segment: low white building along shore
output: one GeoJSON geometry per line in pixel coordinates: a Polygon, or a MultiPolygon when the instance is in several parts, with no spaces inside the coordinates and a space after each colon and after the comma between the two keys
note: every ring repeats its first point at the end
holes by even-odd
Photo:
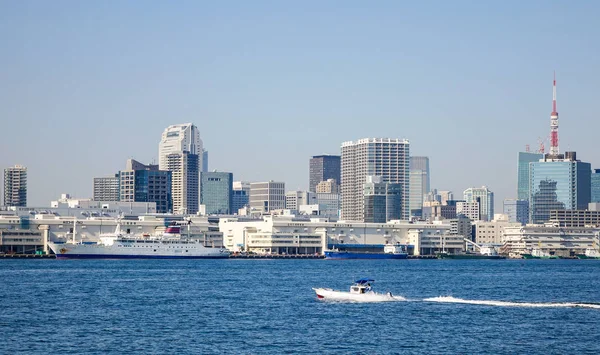
{"type": "Polygon", "coordinates": [[[597,249],[599,246],[599,238],[600,229],[597,227],[561,227],[549,224],[544,225],[528,224],[528,225],[516,227],[505,227],[503,245],[501,252],[507,254],[512,257],[520,257],[520,255],[530,253],[533,249],[538,249],[547,254],[560,257],[574,257],[580,254],[584,254],[586,249],[590,248],[597,249]]]}
{"type": "Polygon", "coordinates": [[[433,254],[444,251],[452,253],[462,252],[464,248],[463,236],[450,233],[452,229],[450,222],[444,223],[411,223],[407,221],[391,221],[387,223],[368,223],[349,221],[330,222],[328,218],[300,218],[292,215],[286,216],[272,215],[274,216],[264,216],[260,219],[234,218],[220,218],[219,229],[223,234],[224,246],[232,252],[251,252],[259,254],[322,254],[324,250],[343,247],[347,250],[382,251],[386,244],[402,244],[408,246],[409,253],[414,255],[433,254]]]}

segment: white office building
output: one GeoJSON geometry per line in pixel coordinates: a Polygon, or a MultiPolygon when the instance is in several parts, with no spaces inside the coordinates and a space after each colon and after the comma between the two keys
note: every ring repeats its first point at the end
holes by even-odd
{"type": "MultiPolygon", "coordinates": [[[[464,191],[464,200],[468,203],[478,202],[480,210],[480,217],[476,220],[485,220],[489,221],[493,220],[494,214],[494,193],[485,186],[479,188],[469,188],[464,191]]],[[[458,207],[457,210],[458,213],[458,207]]]]}
{"type": "Polygon", "coordinates": [[[341,160],[341,190],[342,200],[341,219],[351,221],[364,221],[364,185],[368,176],[381,176],[383,183],[393,183],[401,185],[401,215],[403,220],[408,220],[409,216],[409,141],[402,139],[378,138],[365,138],[357,141],[344,142],[341,146],[342,153],[341,160]]]}
{"type": "Polygon", "coordinates": [[[167,127],[163,133],[159,145],[159,170],[168,170],[168,161],[167,156],[174,153],[178,153],[187,152],[191,154],[195,154],[199,156],[199,165],[200,169],[203,167],[202,160],[204,150],[203,145],[198,128],[193,123],[187,123],[185,124],[178,124],[167,127]]]}
{"type": "Polygon", "coordinates": [[[269,181],[267,182],[254,182],[250,184],[250,195],[249,202],[251,213],[261,213],[259,214],[269,213],[274,210],[281,210],[285,209],[286,198],[285,193],[285,182],[280,182],[269,181]]]}

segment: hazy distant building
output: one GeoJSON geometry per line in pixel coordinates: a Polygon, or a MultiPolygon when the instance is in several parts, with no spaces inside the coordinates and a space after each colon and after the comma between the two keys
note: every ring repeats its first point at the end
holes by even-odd
{"type": "MultiPolygon", "coordinates": [[[[479,188],[469,188],[464,191],[463,195],[465,202],[470,203],[475,202],[479,202],[480,214],[479,220],[485,220],[489,221],[493,220],[494,214],[494,193],[485,186],[479,188]]],[[[457,211],[458,214],[458,208],[457,211]]]]}
{"type": "Polygon", "coordinates": [[[200,205],[204,205],[204,212],[207,214],[228,214],[237,213],[237,210],[233,211],[233,174],[226,172],[200,172],[200,190],[200,205]]]}
{"type": "Polygon", "coordinates": [[[591,164],[576,160],[576,152],[567,152],[562,156],[547,156],[542,161],[530,163],[530,171],[529,222],[534,223],[543,223],[550,220],[550,210],[582,210],[586,209],[591,199],[591,164]]]}
{"type": "Polygon", "coordinates": [[[423,195],[430,191],[430,171],[429,158],[426,156],[410,156],[410,171],[414,171],[419,170],[423,172],[422,177],[423,180],[422,184],[423,188],[423,193],[420,195],[423,195]]]}
{"type": "Polygon", "coordinates": [[[172,187],[173,213],[178,214],[196,214],[199,209],[199,156],[196,154],[191,154],[187,152],[168,154],[166,166],[168,171],[172,172],[172,187]]]}
{"type": "Polygon", "coordinates": [[[341,157],[337,155],[317,155],[319,156],[314,156],[310,159],[309,168],[309,192],[316,192],[316,187],[321,181],[325,181],[329,179],[334,179],[339,185],[341,177],[341,164],[340,166],[341,157]]]}
{"type": "Polygon", "coordinates": [[[397,220],[401,219],[402,205],[402,188],[401,184],[383,182],[380,176],[368,176],[364,185],[364,222],[379,223],[385,223],[392,220],[397,220]]]}
{"type": "Polygon", "coordinates": [[[14,206],[23,207],[27,206],[27,168],[16,164],[15,166],[4,169],[4,206],[14,206]]]}
{"type": "Polygon", "coordinates": [[[172,191],[171,172],[164,170],[159,170],[158,165],[146,165],[129,158],[126,164],[126,168],[119,173],[119,201],[126,202],[156,202],[156,213],[166,213],[172,211],[172,199],[171,195],[172,191]]]}
{"type": "Polygon", "coordinates": [[[105,177],[97,177],[93,179],[93,200],[98,201],[120,201],[120,178],[118,173],[113,176],[105,177]]]}
{"type": "Polygon", "coordinates": [[[285,195],[286,200],[285,201],[285,209],[294,210],[298,211],[300,206],[305,205],[311,205],[316,204],[316,194],[311,192],[305,191],[288,191],[285,195]]]}
{"type": "Polygon", "coordinates": [[[542,154],[526,152],[518,152],[518,191],[517,198],[520,200],[529,200],[529,181],[530,163],[537,162],[545,156],[542,154]]]}
{"type": "Polygon", "coordinates": [[[594,169],[592,173],[591,174],[591,202],[600,202],[600,169],[594,169]]]}
{"type": "Polygon", "coordinates": [[[379,138],[365,138],[357,141],[344,142],[341,147],[342,151],[341,162],[341,192],[342,198],[341,219],[352,221],[365,221],[364,194],[364,186],[367,176],[380,176],[383,182],[401,185],[401,211],[400,218],[407,221],[409,217],[409,141],[401,139],[379,138]]]}
{"type": "Polygon", "coordinates": [[[526,224],[529,219],[529,203],[527,200],[511,199],[504,199],[503,211],[508,217],[508,221],[513,223],[517,222],[522,224],[526,224]]]}
{"type": "Polygon", "coordinates": [[[274,210],[281,210],[285,209],[285,182],[278,182],[270,181],[268,182],[254,182],[250,184],[250,198],[249,200],[251,212],[268,213],[274,210]]]}
{"type": "Polygon", "coordinates": [[[208,151],[203,149],[202,152],[202,172],[208,172],[209,167],[208,162],[208,151]]]}

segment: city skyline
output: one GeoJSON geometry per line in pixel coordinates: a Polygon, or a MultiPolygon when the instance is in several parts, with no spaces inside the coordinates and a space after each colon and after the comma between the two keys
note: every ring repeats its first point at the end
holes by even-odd
{"type": "Polygon", "coordinates": [[[600,168],[600,157],[594,155],[594,133],[600,126],[595,120],[594,95],[600,72],[595,66],[600,52],[595,41],[599,31],[593,22],[598,4],[536,3],[519,4],[520,17],[513,17],[514,2],[495,4],[439,3],[431,15],[424,5],[379,4],[365,11],[355,3],[342,8],[328,4],[309,4],[287,10],[277,4],[238,5],[247,13],[238,18],[225,6],[192,4],[173,6],[151,3],[129,24],[133,9],[126,4],[68,6],[75,3],[38,4],[34,7],[7,2],[0,5],[8,31],[1,31],[9,55],[0,59],[3,80],[0,110],[5,129],[11,132],[0,144],[0,168],[19,164],[28,167],[28,204],[43,206],[65,193],[82,198],[92,196],[92,179],[118,171],[127,158],[158,164],[156,145],[165,126],[194,121],[210,157],[210,169],[232,172],[238,181],[284,181],[288,190],[307,190],[306,165],[311,156],[323,154],[340,155],[339,143],[366,137],[408,138],[412,154],[431,158],[431,187],[457,193],[471,186],[488,186],[496,195],[495,209],[500,211],[504,198],[517,198],[517,155],[528,143],[534,151],[540,136],[549,148],[549,115],[552,110],[552,72],[557,72],[561,151],[577,151],[580,159],[600,168]],[[439,19],[450,13],[456,18],[451,27],[439,19]],[[457,165],[471,162],[475,169],[455,169],[457,165]],[[249,149],[257,138],[265,149],[249,149]],[[166,22],[166,28],[156,29],[150,24],[166,22]],[[199,42],[198,49],[188,46],[189,41],[199,42]],[[208,27],[215,37],[202,35],[208,27]],[[335,25],[328,22],[335,15],[335,25]]]}

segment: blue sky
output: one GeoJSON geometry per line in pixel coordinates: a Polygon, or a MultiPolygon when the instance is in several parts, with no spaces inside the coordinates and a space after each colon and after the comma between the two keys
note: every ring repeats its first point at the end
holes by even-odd
{"type": "Polygon", "coordinates": [[[579,158],[600,168],[596,137],[600,127],[597,112],[600,77],[600,27],[597,23],[600,2],[511,1],[495,2],[457,1],[390,2],[340,1],[212,1],[0,1],[0,6],[0,121],[3,133],[0,143],[0,168],[22,163],[29,168],[29,205],[46,205],[64,191],[79,197],[91,197],[93,177],[109,175],[123,168],[128,157],[148,163],[156,159],[162,129],[173,123],[195,122],[210,156],[210,169],[234,172],[234,180],[284,180],[288,190],[308,188],[308,161],[311,155],[339,153],[341,142],[366,137],[409,138],[412,154],[430,156],[433,188],[453,190],[459,197],[466,187],[486,185],[496,193],[497,209],[502,199],[516,196],[517,152],[549,135],[553,70],[557,71],[561,150],[577,150],[579,158]]]}

